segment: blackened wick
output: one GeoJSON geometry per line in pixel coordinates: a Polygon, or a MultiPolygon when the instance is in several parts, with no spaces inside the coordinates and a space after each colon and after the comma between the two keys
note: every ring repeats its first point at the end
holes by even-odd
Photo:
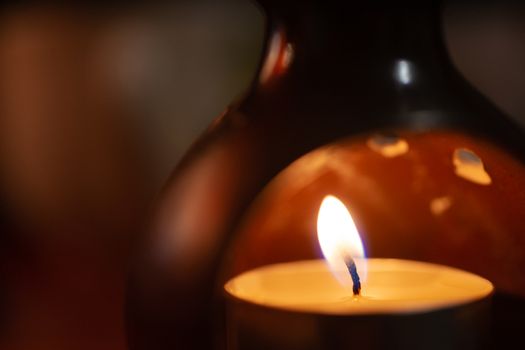
{"type": "Polygon", "coordinates": [[[359,295],[361,290],[361,284],[359,275],[357,272],[356,265],[354,261],[351,257],[349,257],[345,259],[345,263],[350,274],[353,282],[353,294],[355,295],[359,295]]]}

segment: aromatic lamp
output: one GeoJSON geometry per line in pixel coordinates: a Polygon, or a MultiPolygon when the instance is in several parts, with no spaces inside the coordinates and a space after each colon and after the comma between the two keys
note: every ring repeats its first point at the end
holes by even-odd
{"type": "Polygon", "coordinates": [[[276,1],[260,1],[268,19],[265,51],[258,74],[246,96],[223,113],[177,167],[161,199],[130,284],[128,330],[132,349],[215,348],[244,349],[384,349],[501,348],[518,340],[525,329],[520,320],[525,310],[525,237],[522,226],[525,215],[525,140],[523,132],[465,81],[450,62],[442,40],[439,4],[435,1],[340,1],[336,0],[276,1]]]}

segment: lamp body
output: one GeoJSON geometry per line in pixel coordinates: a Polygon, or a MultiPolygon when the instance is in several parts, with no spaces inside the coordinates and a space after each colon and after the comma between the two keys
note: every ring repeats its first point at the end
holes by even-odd
{"type": "Polygon", "coordinates": [[[497,288],[494,323],[514,324],[494,331],[506,333],[497,342],[511,341],[521,331],[514,322],[524,308],[525,238],[521,221],[525,214],[525,147],[523,132],[465,81],[450,62],[442,40],[438,3],[403,1],[394,3],[333,1],[262,2],[268,17],[266,49],[257,75],[248,94],[215,121],[178,166],[165,189],[144,245],[145,249],[130,281],[128,312],[130,344],[135,349],[204,348],[223,346],[223,284],[226,279],[249,269],[271,263],[319,257],[318,245],[312,239],[318,205],[324,195],[335,194],[348,202],[370,256],[404,258],[435,262],[463,268],[489,278],[497,288]],[[393,153],[383,152],[390,145],[393,153]]]}

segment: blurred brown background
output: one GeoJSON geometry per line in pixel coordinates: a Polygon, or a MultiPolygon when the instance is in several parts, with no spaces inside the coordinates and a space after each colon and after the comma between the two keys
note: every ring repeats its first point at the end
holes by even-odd
{"type": "MultiPolygon", "coordinates": [[[[0,349],[124,349],[123,298],[126,273],[135,240],[142,230],[151,202],[174,166],[191,143],[220,112],[248,86],[258,64],[264,32],[264,19],[256,6],[248,0],[198,0],[177,2],[170,5],[70,5],[66,6],[34,5],[4,5],[0,15],[0,189],[4,220],[0,224],[2,239],[3,338],[0,349]]],[[[466,77],[505,112],[525,125],[525,6],[515,1],[449,1],[445,13],[446,40],[453,60],[466,77]]]]}

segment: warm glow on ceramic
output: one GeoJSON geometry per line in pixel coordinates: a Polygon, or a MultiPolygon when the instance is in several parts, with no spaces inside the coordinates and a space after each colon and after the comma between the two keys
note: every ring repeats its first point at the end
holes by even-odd
{"type": "MultiPolygon", "coordinates": [[[[364,247],[357,229],[351,215],[345,205],[335,196],[330,195],[325,197],[320,206],[317,223],[317,233],[321,250],[331,270],[340,282],[345,285],[351,285],[352,281],[346,269],[345,261],[349,256],[353,259],[365,257],[364,247]]],[[[366,267],[364,263],[359,263],[357,267],[362,280],[366,279],[366,267]]],[[[360,260],[360,262],[364,262],[366,260],[360,260]]]]}
{"type": "Polygon", "coordinates": [[[352,315],[357,314],[384,314],[397,313],[406,314],[430,311],[469,303],[486,298],[492,293],[493,289],[491,282],[471,273],[450,267],[414,261],[394,259],[365,259],[363,244],[350,213],[344,204],[336,197],[330,195],[325,197],[319,209],[317,225],[319,243],[325,259],[289,262],[264,266],[244,273],[230,280],[225,286],[226,291],[236,298],[264,306],[311,313],[352,315]],[[351,288],[353,283],[345,262],[350,256],[353,260],[361,277],[362,290],[360,295],[354,295],[351,288]],[[364,280],[366,273],[368,278],[364,280]]]}

